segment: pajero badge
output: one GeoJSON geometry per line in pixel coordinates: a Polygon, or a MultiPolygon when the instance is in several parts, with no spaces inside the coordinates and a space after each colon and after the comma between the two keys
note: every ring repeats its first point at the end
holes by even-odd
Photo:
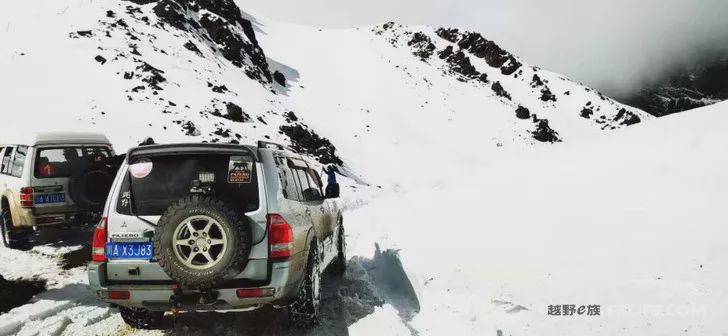
{"type": "Polygon", "coordinates": [[[252,163],[249,157],[239,156],[231,156],[229,162],[228,179],[228,183],[243,184],[251,182],[252,176],[251,165],[252,163]]]}

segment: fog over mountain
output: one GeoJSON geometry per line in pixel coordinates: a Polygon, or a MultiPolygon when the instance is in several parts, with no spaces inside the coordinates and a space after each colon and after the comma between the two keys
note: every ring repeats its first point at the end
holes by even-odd
{"type": "Polygon", "coordinates": [[[555,0],[551,1],[519,0],[504,1],[490,0],[454,0],[445,2],[433,0],[376,0],[364,1],[342,0],[311,0],[307,1],[285,0],[270,1],[256,0],[236,0],[242,9],[255,11],[280,20],[324,27],[348,27],[382,22],[391,20],[407,24],[420,24],[440,26],[455,26],[479,32],[529,61],[566,75],[618,98],[630,97],[635,90],[662,80],[663,76],[709,55],[728,52],[728,3],[724,0],[645,0],[641,1],[623,0],[602,1],[590,0],[555,0]]]}

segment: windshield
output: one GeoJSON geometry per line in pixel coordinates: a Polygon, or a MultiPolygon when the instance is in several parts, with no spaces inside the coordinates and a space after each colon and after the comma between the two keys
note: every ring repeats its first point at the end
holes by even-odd
{"type": "Polygon", "coordinates": [[[64,178],[71,177],[76,170],[84,169],[93,162],[99,161],[112,155],[109,147],[95,146],[70,146],[65,147],[39,148],[36,153],[34,174],[36,178],[64,178]]]}
{"type": "Polygon", "coordinates": [[[258,184],[255,165],[251,156],[208,154],[200,155],[180,155],[158,156],[138,159],[130,165],[120,191],[116,211],[121,214],[145,216],[161,216],[173,202],[193,194],[207,195],[223,200],[230,206],[247,213],[259,207],[258,184]]]}

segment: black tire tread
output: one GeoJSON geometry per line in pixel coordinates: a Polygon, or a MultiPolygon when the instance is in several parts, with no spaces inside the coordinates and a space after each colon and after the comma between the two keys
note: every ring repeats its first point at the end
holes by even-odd
{"type": "Polygon", "coordinates": [[[288,307],[290,322],[292,326],[304,328],[312,327],[320,322],[319,317],[311,297],[307,295],[307,292],[312,290],[312,278],[314,267],[317,263],[320,267],[319,252],[315,241],[311,246],[307,263],[304,278],[298,293],[294,301],[288,307]]]}
{"type": "Polygon", "coordinates": [[[145,309],[133,308],[119,307],[120,314],[125,323],[136,329],[148,330],[157,328],[161,325],[164,314],[164,312],[156,311],[150,311],[145,309]]]}
{"type": "Polygon", "coordinates": [[[230,247],[235,249],[235,253],[230,264],[226,267],[229,271],[225,274],[226,276],[235,275],[243,270],[247,264],[252,244],[249,226],[244,223],[243,219],[238,213],[228,206],[223,201],[207,196],[192,195],[181,199],[171,205],[160,219],[154,236],[155,256],[159,264],[171,278],[179,282],[184,286],[200,288],[212,288],[221,284],[226,280],[224,276],[218,276],[213,279],[206,281],[199,281],[196,279],[189,279],[187,274],[182,273],[168,264],[166,259],[162,257],[157,246],[162,246],[162,239],[164,231],[171,225],[170,218],[174,218],[179,212],[183,211],[188,207],[198,205],[206,206],[214,208],[223,213],[226,218],[232,223],[232,227],[239,239],[242,243],[230,247]]]}

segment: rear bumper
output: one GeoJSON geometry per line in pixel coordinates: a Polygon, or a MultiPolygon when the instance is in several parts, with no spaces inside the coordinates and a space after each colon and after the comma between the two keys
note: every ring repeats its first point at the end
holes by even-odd
{"type": "Polygon", "coordinates": [[[14,227],[45,227],[76,223],[81,216],[85,219],[92,220],[99,216],[97,213],[86,211],[54,212],[55,213],[40,213],[33,208],[28,209],[20,209],[16,210],[19,216],[18,221],[14,222],[14,227]]]}
{"type": "Polygon", "coordinates": [[[183,290],[181,299],[175,292],[172,284],[135,284],[131,283],[117,284],[106,283],[106,263],[93,262],[88,266],[89,284],[97,298],[108,303],[126,307],[144,308],[156,311],[168,311],[174,309],[185,311],[200,311],[248,309],[267,304],[280,305],[286,305],[297,291],[300,280],[299,271],[293,271],[298,269],[297,262],[291,260],[287,261],[270,263],[270,280],[267,284],[253,287],[221,288],[211,289],[217,299],[212,303],[202,303],[198,300],[200,292],[196,290],[183,290]],[[272,294],[264,297],[240,298],[237,294],[237,289],[246,289],[261,288],[272,294]],[[114,300],[109,298],[109,291],[129,291],[129,300],[114,300]]]}

